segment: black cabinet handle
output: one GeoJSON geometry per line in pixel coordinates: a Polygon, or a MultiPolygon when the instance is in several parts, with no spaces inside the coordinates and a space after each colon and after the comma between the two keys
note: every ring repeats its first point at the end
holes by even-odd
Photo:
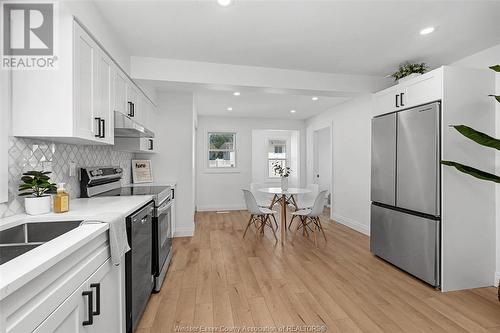
{"type": "Polygon", "coordinates": [[[96,315],[94,316],[100,315],[100,283],[94,283],[90,285],[91,288],[95,288],[96,292],[96,310],[92,312],[92,315],[96,315]]]}
{"type": "Polygon", "coordinates": [[[398,100],[399,94],[398,94],[396,95],[395,96],[395,106],[398,107],[399,107],[399,98],[398,100]]]}
{"type": "Polygon", "coordinates": [[[129,101],[128,104],[129,109],[128,111],[128,115],[129,117],[133,117],[134,116],[133,111],[133,103],[129,101]]]}
{"type": "Polygon", "coordinates": [[[132,117],[135,117],[135,103],[132,103],[132,117]]]}
{"type": "Polygon", "coordinates": [[[98,133],[96,135],[95,133],[95,137],[100,138],[101,138],[101,118],[99,117],[95,117],[95,119],[97,122],[98,133]]]}
{"type": "Polygon", "coordinates": [[[154,144],[152,139],[149,139],[150,145],[149,150],[153,150],[154,148],[154,144]]]}
{"type": "Polygon", "coordinates": [[[105,138],[105,119],[100,119],[100,121],[102,128],[102,132],[100,138],[105,138]]]}
{"type": "Polygon", "coordinates": [[[84,291],[83,293],[82,291],[82,296],[88,298],[88,320],[82,322],[82,325],[85,326],[92,325],[93,323],[93,295],[92,291],[84,291]]]}
{"type": "Polygon", "coordinates": [[[401,93],[400,96],[400,102],[401,106],[404,106],[403,99],[404,93],[401,93]]]}

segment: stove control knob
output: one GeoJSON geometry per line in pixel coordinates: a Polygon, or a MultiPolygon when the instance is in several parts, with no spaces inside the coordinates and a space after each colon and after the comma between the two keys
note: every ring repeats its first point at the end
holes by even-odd
{"type": "Polygon", "coordinates": [[[121,168],[116,168],[115,171],[117,173],[122,173],[123,169],[121,168]]]}

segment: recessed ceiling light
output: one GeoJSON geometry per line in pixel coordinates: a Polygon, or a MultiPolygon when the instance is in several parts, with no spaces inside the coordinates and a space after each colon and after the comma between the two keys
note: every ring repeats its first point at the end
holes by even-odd
{"type": "Polygon", "coordinates": [[[232,4],[233,0],[217,0],[217,3],[221,6],[226,7],[232,4]]]}
{"type": "Polygon", "coordinates": [[[317,101],[319,98],[316,96],[312,97],[313,102],[314,101],[317,101]]]}
{"type": "Polygon", "coordinates": [[[290,110],[290,114],[291,112],[292,114],[297,112],[295,111],[297,110],[290,110]]]}
{"type": "Polygon", "coordinates": [[[425,28],[420,31],[420,35],[426,35],[431,33],[436,29],[433,27],[429,27],[425,28]]]}
{"type": "Polygon", "coordinates": [[[240,96],[241,95],[240,92],[234,92],[233,95],[236,96],[240,96]]]}
{"type": "Polygon", "coordinates": [[[234,109],[232,107],[228,107],[227,109],[228,111],[232,111],[234,109]]]}

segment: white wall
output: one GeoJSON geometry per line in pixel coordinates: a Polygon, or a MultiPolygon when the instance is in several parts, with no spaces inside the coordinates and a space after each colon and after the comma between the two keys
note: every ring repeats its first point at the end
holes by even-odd
{"type": "Polygon", "coordinates": [[[155,184],[173,180],[177,181],[176,204],[176,217],[175,236],[192,236],[194,231],[194,160],[193,147],[195,112],[193,108],[193,93],[158,93],[158,110],[155,116],[155,134],[156,154],[137,154],[137,158],[151,159],[155,184]]]}
{"type": "MultiPolygon", "coordinates": [[[[473,68],[480,68],[484,69],[494,65],[500,64],[500,44],[462,59],[452,64],[454,66],[473,68]]],[[[496,186],[496,265],[496,275],[495,282],[498,283],[500,276],[500,186],[496,186]]],[[[500,138],[500,103],[496,103],[495,137],[500,138]]],[[[490,92],[500,95],[500,73],[496,73],[496,85],[495,92],[490,92]]],[[[500,153],[496,152],[496,174],[500,176],[500,153]]]]}
{"type": "MultiPolygon", "coordinates": [[[[252,129],[295,130],[300,130],[300,138],[301,156],[305,156],[305,123],[300,120],[287,120],[248,118],[198,116],[197,138],[196,203],[197,210],[219,210],[244,209],[245,207],[241,189],[248,188],[252,180],[252,129]],[[225,131],[235,131],[237,135],[236,170],[226,171],[218,171],[208,170],[206,161],[207,157],[206,138],[207,133],[212,130],[225,131]]],[[[301,166],[302,172],[301,179],[305,179],[304,175],[305,165],[302,157],[301,166]]]]}
{"type": "Polygon", "coordinates": [[[315,131],[332,125],[332,142],[333,166],[332,178],[333,186],[332,191],[331,218],[362,233],[369,234],[370,226],[370,190],[371,168],[371,128],[372,98],[370,94],[342,104],[308,120],[307,125],[307,183],[313,183],[314,158],[313,143],[315,131]]]}

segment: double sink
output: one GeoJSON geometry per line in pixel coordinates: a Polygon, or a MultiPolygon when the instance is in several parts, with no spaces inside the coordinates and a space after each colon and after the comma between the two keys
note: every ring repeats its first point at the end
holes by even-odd
{"type": "Polygon", "coordinates": [[[31,222],[22,224],[0,231],[0,265],[5,263],[41,245],[78,227],[82,221],[58,221],[56,222],[31,222]]]}

